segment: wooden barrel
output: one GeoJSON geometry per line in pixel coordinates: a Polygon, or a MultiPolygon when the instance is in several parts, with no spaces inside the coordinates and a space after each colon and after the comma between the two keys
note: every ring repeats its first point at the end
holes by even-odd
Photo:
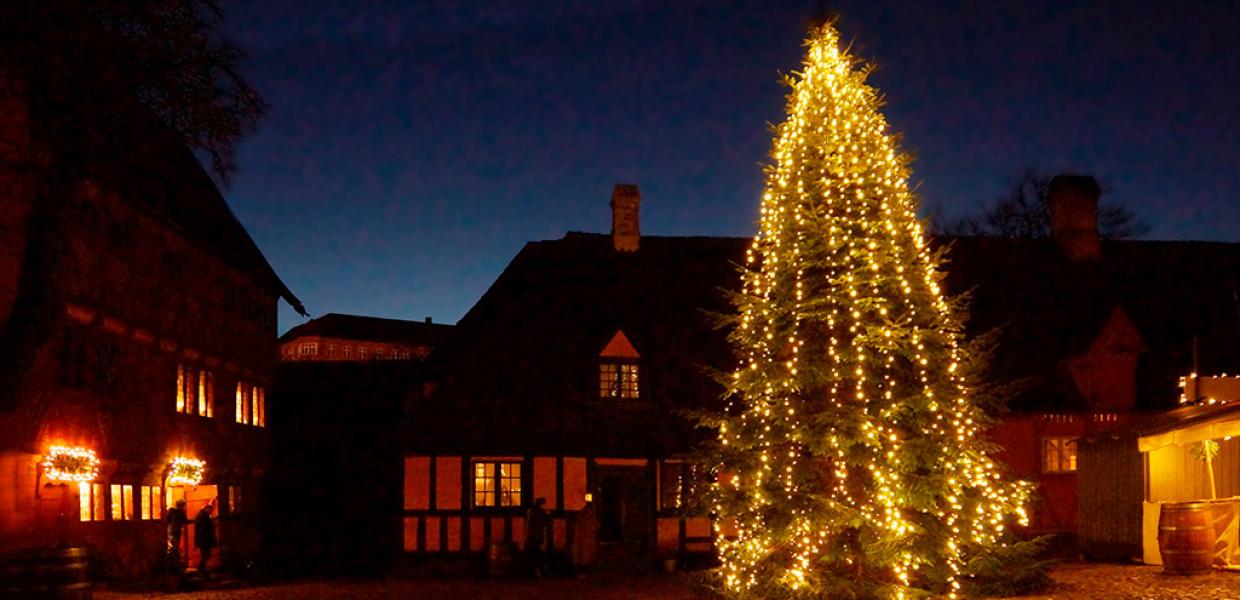
{"type": "Polygon", "coordinates": [[[87,552],[85,548],[35,548],[7,554],[0,559],[0,599],[19,598],[67,600],[88,600],[91,596],[87,552]]]}
{"type": "Polygon", "coordinates": [[[487,556],[487,562],[488,574],[493,577],[505,577],[513,574],[515,563],[515,552],[513,546],[510,542],[496,541],[489,545],[487,556]]]}
{"type": "Polygon", "coordinates": [[[1161,506],[1158,539],[1160,554],[1166,571],[1181,574],[1194,573],[1209,570],[1213,562],[1215,538],[1207,503],[1166,503],[1161,506]]]}

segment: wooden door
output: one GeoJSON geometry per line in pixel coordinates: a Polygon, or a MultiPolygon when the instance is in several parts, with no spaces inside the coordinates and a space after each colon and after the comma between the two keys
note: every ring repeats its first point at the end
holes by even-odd
{"type": "Polygon", "coordinates": [[[646,469],[641,467],[600,466],[598,472],[598,540],[601,545],[608,545],[635,553],[643,553],[647,548],[653,527],[653,499],[646,469]]]}
{"type": "Polygon", "coordinates": [[[169,508],[175,506],[175,501],[183,498],[186,502],[186,514],[188,523],[182,538],[180,551],[183,567],[196,569],[199,558],[199,549],[194,545],[195,526],[194,522],[200,510],[209,503],[216,502],[213,514],[216,518],[216,530],[218,545],[213,551],[212,557],[208,563],[208,569],[218,569],[220,558],[220,551],[224,541],[221,535],[218,519],[219,510],[218,489],[216,485],[209,485],[203,484],[196,486],[174,486],[167,488],[167,504],[169,508]]]}

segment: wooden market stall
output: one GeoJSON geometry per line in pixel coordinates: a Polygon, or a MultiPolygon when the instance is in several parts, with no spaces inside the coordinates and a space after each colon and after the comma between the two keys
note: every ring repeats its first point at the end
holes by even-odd
{"type": "Polygon", "coordinates": [[[1087,558],[1098,560],[1135,560],[1184,572],[1214,566],[1240,569],[1240,542],[1237,537],[1237,517],[1240,513],[1240,402],[1217,402],[1213,404],[1191,405],[1149,417],[1123,430],[1089,438],[1081,444],[1080,540],[1087,558]]]}

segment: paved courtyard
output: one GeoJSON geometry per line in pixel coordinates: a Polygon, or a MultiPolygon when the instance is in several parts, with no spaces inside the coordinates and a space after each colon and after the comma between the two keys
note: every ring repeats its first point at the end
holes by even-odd
{"type": "MultiPolygon", "coordinates": [[[[452,600],[463,598],[482,600],[528,600],[554,598],[604,600],[709,600],[711,595],[694,587],[690,579],[682,576],[628,576],[617,574],[595,574],[589,576],[540,580],[399,580],[356,582],[334,581],[296,583],[238,589],[176,594],[123,593],[99,590],[94,597],[104,600],[127,600],[146,597],[156,597],[169,600],[255,600],[416,598],[420,600],[452,600]]],[[[1023,597],[1023,600],[1240,600],[1240,573],[1217,572],[1189,577],[1164,575],[1160,567],[1096,565],[1063,565],[1054,572],[1055,587],[1043,594],[1023,597]]]]}

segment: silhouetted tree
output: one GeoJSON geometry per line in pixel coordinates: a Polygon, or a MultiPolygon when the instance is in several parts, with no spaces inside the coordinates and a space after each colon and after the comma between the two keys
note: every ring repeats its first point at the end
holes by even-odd
{"type": "MultiPolygon", "coordinates": [[[[940,233],[951,235],[975,235],[1031,239],[1050,237],[1050,220],[1048,204],[1048,190],[1053,176],[1038,171],[1029,166],[1014,182],[1008,194],[992,204],[983,204],[978,212],[949,222],[940,228],[940,233]]],[[[1140,237],[1149,231],[1149,226],[1130,210],[1117,204],[1100,202],[1098,220],[1100,235],[1105,239],[1127,239],[1140,237]]]]}
{"type": "MultiPolygon", "coordinates": [[[[60,301],[55,269],[65,244],[64,227],[76,186],[93,175],[135,168],[134,161],[151,161],[153,152],[124,152],[154,139],[183,143],[208,162],[215,176],[224,184],[233,168],[234,144],[254,127],[264,102],[237,71],[243,52],[220,38],[218,28],[222,15],[214,0],[10,0],[0,3],[0,117],[7,122],[0,144],[0,203],[19,202],[15,196],[31,200],[23,228],[26,234],[14,303],[7,319],[0,324],[0,407],[11,404],[16,376],[30,367],[36,350],[46,341],[60,301]]],[[[137,165],[152,176],[159,176],[159,166],[137,165]]]]}

